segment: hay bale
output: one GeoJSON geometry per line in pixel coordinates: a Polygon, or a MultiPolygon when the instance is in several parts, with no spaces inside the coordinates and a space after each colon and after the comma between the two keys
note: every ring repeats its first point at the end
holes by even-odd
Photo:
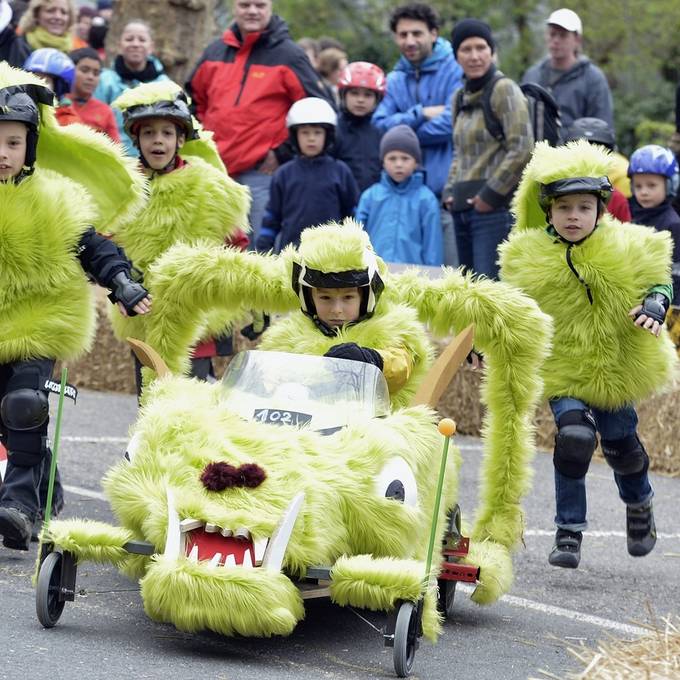
{"type": "Polygon", "coordinates": [[[676,616],[672,620],[670,616],[662,620],[664,625],[649,626],[650,633],[634,641],[614,641],[599,644],[595,650],[582,645],[578,648],[569,648],[570,652],[585,666],[585,670],[579,673],[569,673],[566,677],[575,680],[619,680],[625,678],[644,678],[650,680],[667,680],[680,677],[680,619],[676,616]]]}

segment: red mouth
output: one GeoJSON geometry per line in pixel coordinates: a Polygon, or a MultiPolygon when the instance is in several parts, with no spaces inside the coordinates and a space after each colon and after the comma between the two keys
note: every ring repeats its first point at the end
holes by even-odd
{"type": "Polygon", "coordinates": [[[254,546],[252,540],[239,537],[225,537],[215,532],[206,532],[204,528],[199,528],[186,533],[185,553],[188,557],[193,548],[197,545],[198,555],[198,561],[210,561],[219,553],[220,557],[214,566],[224,565],[231,555],[235,565],[244,565],[244,558],[247,563],[246,553],[249,553],[249,565],[256,566],[254,546]]]}

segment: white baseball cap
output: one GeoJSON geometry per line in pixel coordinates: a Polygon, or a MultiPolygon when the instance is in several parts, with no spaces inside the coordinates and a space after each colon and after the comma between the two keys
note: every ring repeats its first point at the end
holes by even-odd
{"type": "Polygon", "coordinates": [[[561,8],[551,13],[545,24],[558,26],[568,31],[574,32],[581,36],[582,32],[582,22],[578,15],[572,10],[565,8],[561,8]]]}

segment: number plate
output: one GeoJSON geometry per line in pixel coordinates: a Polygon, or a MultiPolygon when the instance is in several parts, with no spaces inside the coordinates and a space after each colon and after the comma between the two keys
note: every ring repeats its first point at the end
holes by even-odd
{"type": "Polygon", "coordinates": [[[253,419],[258,422],[279,425],[290,425],[298,427],[311,423],[312,415],[304,413],[286,410],[266,409],[255,409],[253,419]]]}

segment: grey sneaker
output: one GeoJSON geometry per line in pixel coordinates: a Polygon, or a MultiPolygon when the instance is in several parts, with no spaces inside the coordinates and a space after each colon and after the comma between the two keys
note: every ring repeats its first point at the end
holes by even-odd
{"type": "Polygon", "coordinates": [[[577,568],[580,562],[580,549],[582,538],[582,532],[574,532],[564,529],[558,528],[556,533],[554,545],[550,554],[548,560],[551,565],[566,568],[577,568]]]}
{"type": "Polygon", "coordinates": [[[3,537],[3,545],[8,548],[18,550],[28,551],[32,528],[32,523],[28,517],[22,512],[16,508],[10,507],[0,507],[0,533],[3,537]]]}
{"type": "Polygon", "coordinates": [[[645,556],[654,548],[657,539],[656,530],[652,506],[651,502],[641,507],[633,508],[627,505],[626,512],[627,548],[630,555],[635,556],[645,556]]]}

